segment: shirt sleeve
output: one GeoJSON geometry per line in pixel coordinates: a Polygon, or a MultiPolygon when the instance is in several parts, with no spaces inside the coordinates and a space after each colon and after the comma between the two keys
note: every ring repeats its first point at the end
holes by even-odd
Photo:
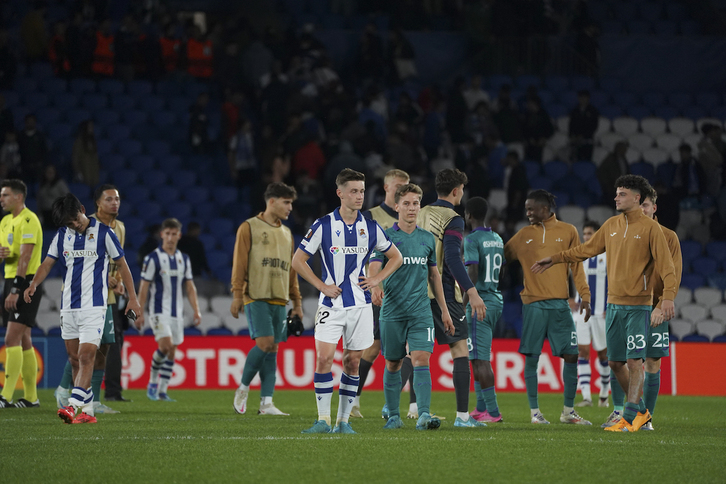
{"type": "Polygon", "coordinates": [[[433,267],[437,266],[435,239],[433,235],[430,235],[428,242],[429,251],[427,264],[429,267],[433,267]]]}
{"type": "Polygon", "coordinates": [[[322,229],[323,219],[318,219],[308,231],[300,243],[299,248],[311,256],[319,250],[322,240],[323,227],[322,229]]]}
{"type": "Polygon", "coordinates": [[[141,278],[147,281],[153,281],[155,276],[156,269],[156,265],[154,260],[155,259],[151,257],[151,253],[145,257],[143,261],[141,274],[141,278]]]}
{"type": "Polygon", "coordinates": [[[25,216],[19,227],[20,231],[21,239],[20,245],[24,244],[33,245],[42,244],[42,229],[37,219],[32,219],[29,216],[25,216]]]}
{"type": "Polygon", "coordinates": [[[552,261],[556,264],[560,263],[581,262],[595,256],[605,252],[605,240],[604,236],[608,230],[604,224],[587,242],[578,246],[559,253],[552,256],[552,261]]]}
{"type": "Polygon", "coordinates": [[[58,260],[61,250],[61,245],[62,237],[59,230],[55,235],[48,249],[47,256],[53,258],[51,259],[58,260]]]}
{"type": "Polygon", "coordinates": [[[462,218],[457,216],[449,224],[445,230],[443,239],[444,255],[445,262],[454,277],[464,293],[474,286],[469,277],[461,259],[461,243],[463,236],[463,229],[464,223],[462,218]]]}
{"type": "Polygon", "coordinates": [[[466,266],[479,263],[478,250],[477,244],[473,237],[467,236],[464,240],[464,263],[466,266]]]}
{"type": "MultiPolygon", "coordinates": [[[[584,267],[582,262],[570,262],[570,269],[573,276],[574,284],[581,299],[581,301],[590,303],[591,295],[589,286],[587,282],[587,278],[584,271],[584,267]]],[[[580,245],[579,236],[576,229],[572,228],[571,243],[570,247],[575,247],[580,245]]]]}
{"type": "Polygon", "coordinates": [[[105,242],[107,252],[114,261],[119,259],[124,256],[124,252],[118,239],[114,232],[112,230],[108,229],[106,233],[106,237],[105,242]]]}
{"type": "Polygon", "coordinates": [[[241,300],[247,291],[247,277],[250,247],[251,243],[251,230],[249,222],[245,221],[239,227],[237,233],[233,256],[233,263],[231,281],[233,297],[241,300]]]}
{"type": "Polygon", "coordinates": [[[376,237],[376,241],[375,250],[384,253],[388,251],[393,245],[388,236],[383,230],[377,222],[375,222],[376,237]]]}
{"type": "Polygon", "coordinates": [[[509,241],[505,244],[504,249],[504,256],[507,261],[508,262],[517,260],[516,245],[516,241],[518,238],[519,231],[518,233],[511,237],[509,241]]]}
{"type": "Polygon", "coordinates": [[[193,275],[191,263],[189,256],[187,254],[183,254],[184,264],[185,262],[185,267],[184,280],[193,280],[193,275]]]}
{"type": "Polygon", "coordinates": [[[656,268],[662,279],[663,283],[663,287],[662,300],[674,301],[677,289],[675,269],[669,248],[662,230],[659,225],[650,230],[650,239],[651,255],[655,261],[656,268]]]}

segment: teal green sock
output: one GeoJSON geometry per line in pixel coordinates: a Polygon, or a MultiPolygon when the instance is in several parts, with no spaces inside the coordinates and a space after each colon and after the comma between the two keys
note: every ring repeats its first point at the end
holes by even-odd
{"type": "Polygon", "coordinates": [[[578,379],[577,372],[577,363],[569,363],[565,362],[563,370],[564,394],[564,407],[574,407],[574,401],[577,391],[577,383],[578,379]]]}
{"type": "Polygon", "coordinates": [[[494,386],[481,390],[483,400],[485,399],[488,413],[493,417],[498,417],[500,414],[498,407],[495,390],[494,386]]]}
{"type": "Polygon", "coordinates": [[[388,368],[385,368],[384,373],[383,380],[385,400],[389,411],[389,416],[400,416],[400,396],[402,387],[401,374],[400,370],[396,372],[389,372],[388,368]]]}
{"type": "Polygon", "coordinates": [[[660,370],[656,373],[645,372],[645,378],[643,395],[646,406],[651,415],[653,415],[657,400],[661,381],[660,374],[661,376],[660,370]]]}
{"type": "Polygon", "coordinates": [[[72,367],[70,361],[66,361],[66,365],[65,365],[63,373],[62,378],[59,385],[62,388],[70,390],[74,385],[73,384],[72,367]]]}
{"type": "Polygon", "coordinates": [[[537,386],[538,382],[537,377],[537,372],[539,357],[539,356],[526,356],[525,360],[524,377],[525,377],[526,391],[529,402],[530,408],[533,409],[539,408],[538,401],[538,390],[537,386]]]}
{"type": "Polygon", "coordinates": [[[482,389],[480,383],[475,380],[474,382],[474,386],[476,398],[476,411],[483,412],[487,411],[487,405],[482,393],[482,389]]]}
{"type": "Polygon", "coordinates": [[[622,414],[624,409],[625,392],[623,390],[617,378],[615,378],[614,371],[611,375],[611,388],[613,404],[614,410],[622,414]]]}
{"type": "Polygon", "coordinates": [[[645,413],[647,409],[646,405],[642,397],[641,397],[637,405],[638,405],[638,412],[643,413],[645,413]]]}
{"type": "Polygon", "coordinates": [[[276,375],[277,363],[276,365],[277,352],[273,353],[266,353],[260,370],[261,388],[261,397],[270,397],[273,395],[276,381],[276,375]]]}
{"type": "Polygon", "coordinates": [[[420,366],[414,368],[413,375],[413,382],[414,390],[416,394],[418,411],[420,415],[424,413],[431,413],[430,408],[432,389],[432,384],[430,370],[428,366],[420,366]]]}
{"type": "Polygon", "coordinates": [[[638,412],[638,404],[634,404],[629,402],[627,402],[624,407],[623,418],[631,425],[633,421],[638,412]]]}
{"type": "Polygon", "coordinates": [[[105,370],[93,370],[92,376],[92,380],[91,385],[93,393],[93,401],[100,401],[101,387],[104,377],[105,370]]]}
{"type": "Polygon", "coordinates": [[[257,346],[254,346],[247,355],[242,375],[241,382],[244,386],[249,386],[252,380],[262,367],[266,353],[257,346]]]}

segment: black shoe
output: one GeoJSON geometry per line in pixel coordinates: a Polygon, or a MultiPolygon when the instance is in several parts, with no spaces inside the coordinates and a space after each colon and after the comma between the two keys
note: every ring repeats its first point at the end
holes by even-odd
{"type": "Polygon", "coordinates": [[[124,402],[132,402],[132,400],[124,398],[123,396],[119,395],[115,396],[106,396],[105,400],[107,401],[124,402]]]}
{"type": "Polygon", "coordinates": [[[3,408],[14,408],[14,405],[6,400],[1,394],[0,397],[0,409],[3,408]]]}
{"type": "Polygon", "coordinates": [[[15,402],[14,407],[17,408],[33,408],[38,407],[40,406],[39,401],[39,400],[34,401],[36,402],[31,402],[26,399],[22,398],[15,402]]]}

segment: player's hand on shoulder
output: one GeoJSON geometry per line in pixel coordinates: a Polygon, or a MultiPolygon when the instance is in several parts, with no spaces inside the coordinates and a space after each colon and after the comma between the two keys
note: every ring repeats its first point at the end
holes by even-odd
{"type": "Polygon", "coordinates": [[[661,309],[662,308],[654,308],[651,314],[651,321],[650,326],[654,328],[660,326],[664,321],[663,313],[661,309]]]}
{"type": "Polygon", "coordinates": [[[547,257],[542,259],[535,262],[531,268],[532,272],[537,274],[542,273],[548,269],[553,265],[552,259],[551,257],[547,257]]]}
{"type": "Polygon", "coordinates": [[[239,298],[234,298],[232,301],[230,311],[231,315],[236,319],[239,317],[239,313],[242,309],[244,307],[244,303],[243,299],[239,298]]]}
{"type": "Polygon", "coordinates": [[[325,296],[330,298],[333,299],[337,298],[342,292],[342,289],[335,285],[324,285],[321,290],[320,292],[324,294],[325,296]]]}

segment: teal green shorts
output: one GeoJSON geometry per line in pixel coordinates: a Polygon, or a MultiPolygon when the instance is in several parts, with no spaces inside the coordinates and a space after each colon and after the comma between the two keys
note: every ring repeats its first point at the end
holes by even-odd
{"type": "Polygon", "coordinates": [[[467,342],[470,360],[478,360],[491,361],[491,352],[493,332],[494,328],[502,313],[502,308],[485,301],[487,306],[486,317],[481,322],[472,316],[471,306],[467,304],[466,313],[466,319],[468,324],[469,336],[467,342]]]}
{"type": "Polygon", "coordinates": [[[432,354],[435,338],[434,323],[432,315],[422,314],[416,317],[406,320],[389,320],[381,319],[379,324],[380,328],[381,343],[382,353],[385,359],[391,361],[397,361],[403,359],[406,355],[406,343],[408,343],[408,348],[409,352],[418,351],[424,351],[432,354]]]}
{"type": "Polygon", "coordinates": [[[606,326],[607,354],[610,361],[624,362],[630,359],[644,359],[646,355],[650,322],[651,305],[624,305],[608,304],[606,312],[606,326]]]}
{"type": "Polygon", "coordinates": [[[267,303],[266,301],[254,301],[245,305],[245,313],[247,318],[250,335],[253,340],[259,337],[274,336],[274,343],[285,342],[287,339],[287,331],[285,306],[267,303]]]}
{"type": "Polygon", "coordinates": [[[522,309],[523,319],[522,334],[520,342],[519,353],[533,356],[541,354],[545,336],[549,339],[552,356],[561,356],[567,354],[578,354],[576,328],[567,300],[557,299],[539,301],[529,304],[524,304],[522,309]]]}
{"type": "Polygon", "coordinates": [[[655,328],[648,326],[648,344],[646,352],[646,357],[653,358],[660,358],[669,356],[669,321],[664,321],[661,325],[655,328]]]}
{"type": "Polygon", "coordinates": [[[113,310],[111,305],[108,305],[107,307],[105,320],[100,345],[106,344],[110,344],[115,343],[115,332],[113,316],[113,310]]]}

